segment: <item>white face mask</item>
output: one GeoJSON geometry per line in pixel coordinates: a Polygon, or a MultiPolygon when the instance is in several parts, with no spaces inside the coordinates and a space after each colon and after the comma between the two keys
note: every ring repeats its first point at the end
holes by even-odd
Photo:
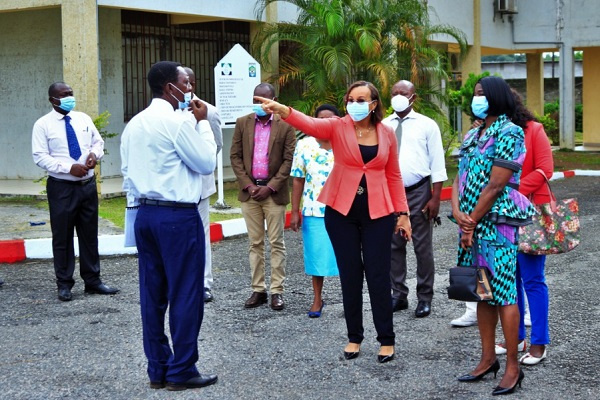
{"type": "MultiPolygon", "coordinates": [[[[394,111],[398,112],[402,112],[412,105],[413,104],[409,102],[409,98],[406,97],[402,95],[395,95],[391,100],[391,104],[394,111]]],[[[414,95],[409,96],[412,98],[414,95]]]]}

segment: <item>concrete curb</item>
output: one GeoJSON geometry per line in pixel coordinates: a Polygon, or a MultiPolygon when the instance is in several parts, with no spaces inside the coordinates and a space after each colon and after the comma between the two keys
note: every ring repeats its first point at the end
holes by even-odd
{"type": "MultiPolygon", "coordinates": [[[[0,263],[13,263],[29,259],[52,259],[52,249],[51,238],[44,239],[6,240],[0,241],[0,263]]],[[[228,220],[217,223],[211,223],[210,229],[211,243],[218,242],[226,238],[246,234],[247,230],[244,220],[240,219],[228,220]]],[[[103,235],[99,236],[99,251],[100,255],[112,255],[133,254],[137,254],[137,248],[133,247],[123,247],[124,235],[103,235]]],[[[574,176],[600,176],[600,171],[590,170],[569,170],[571,171],[555,172],[552,177],[551,180],[573,177],[574,176]]],[[[447,187],[442,189],[441,200],[445,201],[451,199],[452,187],[447,187]]],[[[290,223],[291,213],[287,211],[285,227],[289,229],[290,223]]],[[[79,255],[78,243],[75,240],[75,254],[79,255]]]]}

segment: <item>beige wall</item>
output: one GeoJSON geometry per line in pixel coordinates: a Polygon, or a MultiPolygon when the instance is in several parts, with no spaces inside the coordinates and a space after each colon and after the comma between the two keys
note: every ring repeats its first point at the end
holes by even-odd
{"type": "Polygon", "coordinates": [[[583,111],[583,138],[584,146],[600,147],[600,95],[598,91],[600,87],[600,74],[599,70],[600,60],[600,47],[584,48],[583,65],[583,102],[584,106],[583,111]]]}

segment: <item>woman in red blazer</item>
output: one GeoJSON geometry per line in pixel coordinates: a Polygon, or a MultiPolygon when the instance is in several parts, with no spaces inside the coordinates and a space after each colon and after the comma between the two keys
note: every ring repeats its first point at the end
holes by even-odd
{"type": "MultiPolygon", "coordinates": [[[[524,320],[524,290],[529,304],[531,319],[531,328],[530,347],[528,352],[520,358],[520,363],[524,365],[534,365],[539,363],[547,357],[546,345],[550,343],[548,315],[549,315],[549,293],[545,278],[545,255],[534,255],[518,253],[516,274],[517,288],[517,300],[520,313],[519,336],[519,342],[524,342],[526,335],[524,320]]],[[[552,150],[543,126],[525,106],[518,92],[512,90],[516,105],[516,111],[513,122],[524,130],[526,154],[522,167],[521,178],[519,192],[531,198],[534,204],[550,203],[550,195],[544,174],[548,179],[552,176],[554,169],[552,150]]]]}
{"type": "Polygon", "coordinates": [[[344,351],[345,359],[352,359],[358,356],[363,338],[362,307],[362,295],[363,281],[366,276],[377,339],[381,345],[378,357],[379,362],[386,362],[394,359],[394,340],[392,304],[390,283],[391,245],[392,234],[400,232],[410,239],[411,231],[406,198],[399,167],[396,136],[390,128],[382,124],[383,110],[378,91],[370,82],[358,81],[350,86],[345,96],[347,115],[341,118],[316,119],[269,99],[257,97],[265,111],[281,115],[286,122],[305,133],[318,139],[330,141],[335,159],[334,167],[318,199],[326,205],[325,224],[333,246],[339,270],[349,342],[344,351]]]}

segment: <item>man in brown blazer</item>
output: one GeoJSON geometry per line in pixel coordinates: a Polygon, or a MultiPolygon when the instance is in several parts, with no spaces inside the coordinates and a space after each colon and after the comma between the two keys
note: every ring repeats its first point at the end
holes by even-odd
{"type": "MultiPolygon", "coordinates": [[[[265,231],[264,227],[266,222],[266,232],[271,248],[271,309],[276,310],[284,309],[283,292],[283,285],[285,278],[286,253],[284,239],[285,214],[286,206],[290,200],[288,183],[296,140],[295,130],[276,115],[268,114],[262,110],[260,102],[255,100],[254,112],[237,119],[230,153],[231,165],[236,177],[240,189],[238,198],[241,202],[242,213],[247,227],[249,239],[249,257],[252,281],[252,294],[245,304],[245,308],[254,308],[266,303],[268,298],[265,281],[265,231]]],[[[276,99],[274,87],[267,83],[261,83],[254,89],[254,96],[276,99]]]]}

